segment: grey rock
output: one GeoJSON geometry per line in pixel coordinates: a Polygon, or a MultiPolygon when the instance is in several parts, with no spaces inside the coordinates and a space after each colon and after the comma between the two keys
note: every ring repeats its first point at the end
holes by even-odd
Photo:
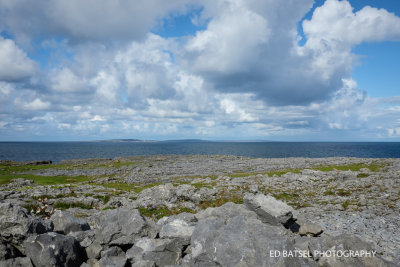
{"type": "Polygon", "coordinates": [[[79,242],[82,247],[87,247],[91,244],[92,244],[95,238],[95,231],[93,230],[88,230],[86,231],[70,232],[68,235],[73,237],[79,242]]]}
{"type": "Polygon", "coordinates": [[[163,204],[166,202],[171,202],[171,200],[175,197],[173,193],[174,186],[170,183],[162,185],[161,185],[146,189],[140,192],[137,199],[137,202],[141,203],[152,204],[158,205],[163,204]]]}
{"type": "Polygon", "coordinates": [[[248,208],[256,213],[264,223],[267,223],[273,225],[283,224],[287,224],[293,217],[293,209],[285,203],[276,199],[270,195],[266,196],[262,194],[252,195],[254,194],[245,194],[244,199],[244,203],[248,208]]]}
{"type": "Polygon", "coordinates": [[[187,222],[181,219],[176,219],[172,221],[167,223],[168,224],[163,225],[159,234],[161,238],[179,238],[187,240],[190,240],[192,234],[194,230],[194,226],[190,226],[187,222]]]}
{"type": "MultiPolygon", "coordinates": [[[[88,266],[93,267],[99,267],[100,265],[99,266],[99,261],[96,259],[88,259],[86,263],[88,266]]],[[[80,266],[82,267],[82,265],[80,266]]]]}
{"type": "Polygon", "coordinates": [[[301,226],[299,227],[298,233],[303,236],[307,235],[308,236],[319,236],[323,231],[321,226],[315,223],[309,221],[305,219],[297,219],[296,223],[301,226]]]}
{"type": "Polygon", "coordinates": [[[151,231],[149,224],[145,220],[141,215],[138,210],[134,209],[119,208],[117,209],[104,211],[97,215],[95,222],[95,232],[96,238],[101,244],[118,245],[122,245],[133,244],[136,239],[148,235],[151,231]]]}
{"type": "Polygon", "coordinates": [[[137,262],[143,260],[154,261],[157,266],[174,265],[179,264],[182,254],[182,250],[184,245],[181,240],[173,239],[155,239],[143,238],[138,240],[132,248],[128,250],[126,254],[127,258],[133,262],[137,262]]]}
{"type": "Polygon", "coordinates": [[[309,249],[312,254],[313,258],[319,262],[323,266],[335,267],[338,266],[371,266],[369,267],[378,266],[391,266],[393,265],[380,258],[377,254],[375,257],[338,257],[335,255],[332,256],[313,253],[316,251],[331,251],[336,250],[347,251],[351,250],[356,251],[366,251],[370,252],[375,251],[370,243],[364,241],[356,236],[344,235],[333,236],[325,235],[324,237],[314,238],[310,239],[309,245],[309,249]]]}
{"type": "Polygon", "coordinates": [[[102,267],[123,267],[125,266],[127,262],[127,258],[122,256],[112,256],[110,257],[105,257],[100,259],[99,262],[99,266],[102,267]]]}
{"type": "Polygon", "coordinates": [[[21,243],[24,241],[29,234],[40,234],[52,231],[53,227],[52,223],[50,223],[42,219],[36,217],[32,215],[25,209],[19,206],[14,205],[9,203],[0,203],[0,236],[5,240],[11,243],[19,248],[23,253],[23,249],[20,248],[21,243]]]}
{"type": "Polygon", "coordinates": [[[143,260],[139,260],[134,262],[130,265],[133,267],[154,267],[156,266],[154,261],[143,260]]]}
{"type": "Polygon", "coordinates": [[[19,252],[15,247],[0,239],[0,261],[2,260],[6,260],[8,259],[17,257],[20,253],[19,252]]]}
{"type": "Polygon", "coordinates": [[[199,221],[193,233],[191,240],[191,245],[192,257],[190,265],[201,266],[301,266],[305,262],[298,258],[270,257],[270,250],[277,250],[281,251],[294,249],[290,241],[285,235],[286,230],[282,227],[274,226],[262,223],[259,219],[251,218],[243,215],[239,215],[230,218],[225,221],[221,218],[215,217],[206,218],[199,221]]]}
{"type": "Polygon", "coordinates": [[[101,252],[101,256],[102,258],[106,257],[119,256],[125,256],[125,254],[123,250],[119,247],[117,246],[113,246],[111,247],[106,249],[101,252]]]}
{"type": "Polygon", "coordinates": [[[100,258],[100,254],[103,249],[103,247],[100,243],[96,242],[93,242],[92,244],[85,248],[86,254],[89,259],[98,259],[100,258]]]}
{"type": "Polygon", "coordinates": [[[57,266],[80,266],[86,259],[84,253],[78,243],[73,237],[67,236],[52,232],[53,233],[47,233],[35,236],[31,236],[25,240],[24,245],[26,251],[26,255],[30,258],[36,267],[57,266]]]}
{"type": "Polygon", "coordinates": [[[27,257],[16,257],[18,258],[13,258],[2,261],[0,261],[0,267],[33,267],[31,260],[27,257]]]}
{"type": "Polygon", "coordinates": [[[59,210],[60,211],[57,211],[52,215],[50,219],[52,220],[54,227],[54,231],[63,234],[67,234],[73,232],[90,230],[90,226],[89,225],[85,220],[81,218],[77,218],[73,216],[69,213],[68,212],[59,210]]]}
{"type": "Polygon", "coordinates": [[[235,204],[231,202],[229,202],[217,208],[208,208],[194,215],[199,220],[211,217],[217,217],[222,219],[225,221],[230,218],[238,215],[239,214],[246,216],[250,218],[254,218],[257,219],[258,217],[256,213],[247,209],[244,205],[240,204],[235,204]]]}

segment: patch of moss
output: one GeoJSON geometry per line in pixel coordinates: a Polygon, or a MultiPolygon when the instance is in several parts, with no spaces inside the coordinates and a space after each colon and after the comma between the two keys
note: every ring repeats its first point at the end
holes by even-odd
{"type": "Polygon", "coordinates": [[[92,197],[103,201],[104,204],[108,203],[108,202],[110,199],[110,195],[96,195],[92,197]]]}
{"type": "Polygon", "coordinates": [[[295,199],[293,198],[298,198],[299,196],[298,194],[294,193],[280,192],[282,193],[278,193],[272,194],[272,196],[279,200],[289,201],[295,199]]]}
{"type": "Polygon", "coordinates": [[[336,191],[336,195],[346,197],[344,196],[348,196],[352,195],[351,191],[350,191],[343,189],[339,189],[336,191]]]}
{"type": "Polygon", "coordinates": [[[54,204],[54,208],[58,209],[63,210],[71,208],[91,209],[92,209],[92,206],[84,204],[85,203],[79,202],[63,202],[59,201],[61,202],[57,202],[54,204]]]}
{"type": "Polygon", "coordinates": [[[102,184],[98,184],[96,185],[102,186],[107,188],[111,188],[119,190],[127,191],[131,191],[134,187],[134,185],[125,183],[106,183],[102,184]]]}
{"type": "Polygon", "coordinates": [[[203,187],[209,188],[211,189],[217,184],[215,183],[204,183],[200,182],[198,183],[193,183],[189,184],[197,188],[198,189],[199,189],[203,187]]]}
{"type": "Polygon", "coordinates": [[[388,165],[384,164],[380,164],[373,162],[375,163],[368,164],[362,163],[358,163],[346,165],[330,165],[315,167],[311,169],[322,171],[325,172],[336,170],[339,171],[359,171],[364,168],[368,168],[370,171],[375,172],[379,171],[386,166],[388,165]]]}
{"type": "Polygon", "coordinates": [[[367,173],[360,173],[356,175],[358,176],[356,177],[361,178],[365,178],[371,176],[367,173]]]}
{"type": "Polygon", "coordinates": [[[296,173],[296,174],[300,173],[300,170],[298,169],[284,169],[286,170],[282,170],[270,171],[267,173],[269,177],[271,177],[275,175],[278,175],[276,176],[280,177],[285,174],[290,172],[292,173],[296,173]]]}
{"type": "Polygon", "coordinates": [[[154,206],[143,206],[138,208],[139,211],[143,216],[157,220],[163,217],[168,216],[174,215],[185,212],[190,213],[195,213],[195,211],[191,209],[184,207],[177,207],[169,208],[163,205],[162,206],[158,206],[152,205],[154,206]]]}

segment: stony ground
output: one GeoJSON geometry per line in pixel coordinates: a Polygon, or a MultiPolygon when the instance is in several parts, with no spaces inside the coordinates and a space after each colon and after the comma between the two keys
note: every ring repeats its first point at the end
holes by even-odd
{"type": "MultiPolygon", "coordinates": [[[[54,213],[60,210],[86,221],[90,230],[99,226],[99,214],[110,212],[120,212],[127,208],[138,211],[148,224],[161,225],[169,222],[167,218],[173,218],[179,214],[202,214],[206,208],[222,206],[230,201],[242,207],[245,194],[268,195],[284,202],[293,208],[294,217],[300,220],[304,219],[321,226],[323,233],[320,237],[347,234],[369,242],[383,260],[394,263],[400,262],[400,235],[398,231],[400,224],[400,159],[379,159],[333,158],[316,159],[304,158],[269,159],[246,158],[233,156],[180,156],[147,156],[110,159],[91,159],[66,161],[55,164],[0,162],[0,203],[10,203],[16,207],[22,207],[37,217],[54,220],[54,213]]],[[[181,253],[180,263],[186,254],[191,255],[192,259],[185,262],[193,264],[193,253],[181,253]]],[[[111,248],[109,243],[102,242],[101,252],[111,248]]],[[[123,243],[118,247],[126,254],[128,250],[127,244],[123,243]]],[[[180,247],[193,249],[193,244],[185,244],[180,247]]],[[[152,240],[158,240],[160,233],[158,231],[152,240]]],[[[92,266],[94,261],[88,261],[92,266]]],[[[130,258],[132,265],[135,261],[130,258]]]]}

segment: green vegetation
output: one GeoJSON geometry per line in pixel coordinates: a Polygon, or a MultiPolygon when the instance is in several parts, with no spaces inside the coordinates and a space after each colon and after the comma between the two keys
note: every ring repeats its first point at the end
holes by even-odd
{"type": "Polygon", "coordinates": [[[201,182],[197,183],[193,183],[189,184],[197,188],[198,189],[202,188],[203,187],[209,188],[211,189],[216,185],[215,181],[214,183],[204,183],[201,182]]]}
{"type": "Polygon", "coordinates": [[[56,185],[60,184],[77,183],[87,181],[92,179],[86,176],[63,176],[65,175],[59,176],[42,176],[30,174],[4,174],[0,172],[0,185],[3,185],[9,183],[14,179],[18,178],[22,178],[28,180],[33,180],[33,182],[39,185],[56,185]]]}
{"type": "Polygon", "coordinates": [[[373,163],[369,164],[361,163],[354,163],[356,164],[342,165],[330,165],[315,167],[311,169],[322,171],[325,172],[336,170],[339,171],[349,171],[347,170],[354,171],[359,171],[364,168],[366,168],[373,172],[375,172],[379,171],[387,165],[385,164],[381,164],[373,163]]]}
{"type": "Polygon", "coordinates": [[[336,191],[336,195],[346,197],[344,196],[349,196],[353,194],[349,191],[344,189],[339,189],[336,191]]]}
{"type": "Polygon", "coordinates": [[[103,187],[115,189],[125,191],[131,191],[134,187],[134,185],[125,183],[105,183],[103,184],[94,184],[96,185],[103,186],[103,187]]]}
{"type": "Polygon", "coordinates": [[[46,215],[46,214],[45,210],[41,208],[38,204],[25,204],[27,205],[22,206],[30,212],[33,211],[31,212],[38,216],[42,216],[46,215]]]}
{"type": "Polygon", "coordinates": [[[139,207],[138,209],[143,216],[153,219],[157,220],[165,216],[169,216],[174,215],[185,212],[190,213],[195,213],[195,211],[191,209],[184,207],[177,207],[169,208],[163,205],[161,206],[156,206],[152,205],[154,206],[149,206],[139,207]]]}
{"type": "Polygon", "coordinates": [[[272,196],[279,200],[287,201],[291,201],[296,198],[296,199],[300,197],[299,194],[293,193],[281,192],[283,193],[280,193],[272,194],[272,196]]]}
{"type": "Polygon", "coordinates": [[[57,202],[54,204],[54,208],[58,209],[63,210],[71,208],[91,209],[92,209],[92,206],[87,205],[81,202],[57,202]]]}
{"type": "Polygon", "coordinates": [[[110,195],[102,195],[104,196],[98,195],[94,195],[96,196],[92,196],[95,198],[103,201],[104,204],[108,203],[108,202],[110,199],[110,195]]]}
{"type": "Polygon", "coordinates": [[[47,198],[48,199],[56,199],[70,197],[77,197],[76,193],[72,192],[71,193],[65,194],[49,195],[45,194],[47,195],[33,196],[32,195],[32,199],[39,200],[37,199],[42,199],[42,200],[47,198]]]}
{"type": "Polygon", "coordinates": [[[199,206],[201,209],[205,209],[209,207],[218,207],[224,205],[225,203],[232,202],[236,204],[243,204],[243,196],[233,191],[229,191],[225,189],[219,193],[215,199],[205,200],[200,203],[199,206]]]}
{"type": "Polygon", "coordinates": [[[369,177],[369,174],[367,173],[360,173],[356,176],[359,178],[364,178],[369,177]]]}
{"type": "Polygon", "coordinates": [[[300,170],[298,169],[287,169],[283,170],[271,171],[267,173],[269,177],[273,177],[271,176],[278,175],[276,176],[280,177],[285,174],[290,172],[292,173],[296,173],[296,174],[300,173],[300,170]]]}
{"type": "Polygon", "coordinates": [[[102,186],[107,188],[111,188],[123,191],[128,191],[126,192],[132,191],[136,193],[139,193],[144,190],[155,186],[161,185],[163,183],[157,182],[156,183],[152,183],[143,185],[122,183],[112,183],[96,184],[94,185],[102,186]]]}

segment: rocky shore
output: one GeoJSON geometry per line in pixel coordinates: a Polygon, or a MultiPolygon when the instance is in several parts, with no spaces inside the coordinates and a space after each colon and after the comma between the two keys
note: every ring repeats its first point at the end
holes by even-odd
{"type": "Polygon", "coordinates": [[[87,159],[63,161],[55,164],[50,161],[22,163],[7,161],[0,162],[0,266],[399,266],[400,258],[400,159],[323,158],[319,159],[304,158],[264,159],[229,156],[163,156],[128,157],[112,159],[87,159]]]}

